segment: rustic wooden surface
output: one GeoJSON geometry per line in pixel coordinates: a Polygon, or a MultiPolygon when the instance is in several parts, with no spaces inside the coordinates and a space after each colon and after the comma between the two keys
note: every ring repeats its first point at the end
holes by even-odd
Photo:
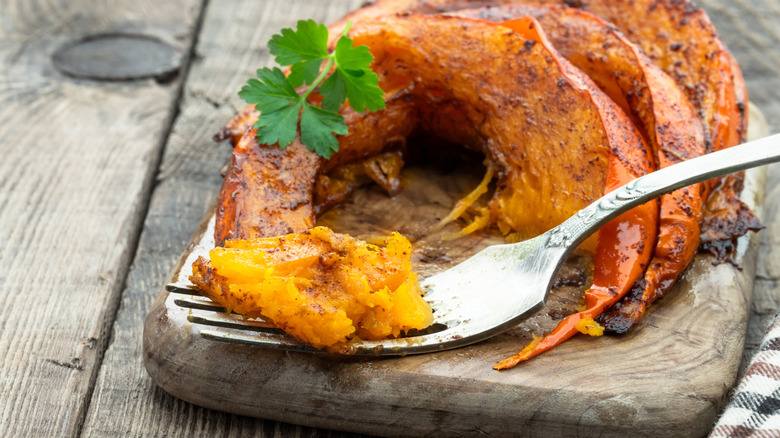
{"type": "Polygon", "coordinates": [[[79,435],[109,340],[119,302],[146,213],[146,209],[183,82],[180,75],[164,82],[151,79],[122,83],[104,83],[76,80],[58,73],[51,64],[51,54],[62,45],[94,33],[119,31],[154,36],[186,55],[190,54],[201,3],[190,0],[159,2],[143,0],[120,0],[109,4],[86,1],[41,2],[23,0],[0,3],[0,213],[0,352],[0,436],[70,436],[79,435]]]}
{"type": "MultiPolygon", "coordinates": [[[[511,436],[520,430],[526,436],[547,435],[554,431],[562,435],[596,434],[603,437],[682,437],[705,434],[716,417],[739,366],[746,327],[758,239],[755,235],[752,244],[745,247],[737,261],[745,268],[742,272],[728,265],[712,266],[710,257],[700,257],[670,293],[631,333],[618,339],[607,336],[599,338],[576,337],[553,350],[508,372],[497,373],[490,366],[529,342],[532,332],[548,332],[556,326],[551,316],[572,313],[584,291],[580,288],[554,289],[545,308],[506,333],[467,348],[434,354],[387,359],[341,358],[269,350],[205,339],[200,330],[239,336],[256,334],[197,321],[224,317],[221,311],[201,308],[205,300],[188,292],[160,293],[145,323],[143,352],[146,368],[153,380],[168,393],[199,405],[253,416],[299,424],[391,436],[511,436]],[[196,308],[181,302],[201,304],[196,308]]],[[[392,200],[371,186],[359,190],[344,205],[329,212],[332,222],[359,236],[384,235],[401,227],[414,234],[409,218],[419,223],[447,214],[448,207],[470,190],[462,173],[453,170],[442,175],[430,168],[419,172],[413,166],[403,173],[406,189],[392,200]],[[386,213],[395,209],[405,210],[401,218],[386,213]]],[[[172,281],[187,285],[193,260],[213,247],[213,223],[172,281]]],[[[443,251],[456,259],[473,253],[488,242],[471,235],[443,251]]],[[[416,241],[416,255],[430,251],[438,255],[439,238],[434,234],[416,241]]],[[[764,172],[749,173],[744,198],[759,201],[763,196],[755,183],[764,172]]],[[[413,262],[416,272],[431,269],[430,256],[413,262]]],[[[441,260],[437,264],[446,266],[455,261],[441,260]]],[[[479,178],[472,169],[467,177],[479,178]]]]}
{"type": "MultiPolygon", "coordinates": [[[[220,182],[218,172],[229,151],[210,142],[210,136],[241,104],[234,93],[254,69],[268,62],[264,46],[270,34],[304,16],[329,23],[361,1],[228,1],[180,0],[164,2],[141,0],[111,2],[14,0],[0,3],[0,185],[0,389],[0,436],[348,436],[339,432],[329,432],[216,412],[181,401],[155,387],[143,368],[141,354],[141,328],[154,297],[216,193],[220,182]],[[184,56],[178,76],[125,82],[80,81],[60,74],[51,64],[51,55],[62,45],[97,32],[127,32],[153,36],[181,51],[184,56]]],[[[780,131],[780,78],[775,71],[780,59],[780,4],[772,0],[702,0],[702,4],[743,67],[752,101],[764,111],[772,133],[780,131]]],[[[759,343],[765,321],[777,312],[780,301],[780,167],[770,168],[765,221],[745,356],[759,343]]]]}

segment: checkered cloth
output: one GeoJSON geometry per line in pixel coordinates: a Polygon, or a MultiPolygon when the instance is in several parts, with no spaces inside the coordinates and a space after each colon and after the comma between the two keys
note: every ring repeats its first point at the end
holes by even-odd
{"type": "Polygon", "coordinates": [[[710,437],[746,437],[757,438],[780,437],[780,314],[778,314],[763,339],[758,351],[752,360],[736,389],[734,396],[713,430],[710,437]]]}

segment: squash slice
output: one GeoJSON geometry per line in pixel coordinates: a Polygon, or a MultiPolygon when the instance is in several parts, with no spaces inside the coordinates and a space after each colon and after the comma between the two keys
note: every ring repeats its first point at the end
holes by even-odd
{"type": "MultiPolygon", "coordinates": [[[[411,15],[402,17],[385,17],[356,24],[350,34],[356,45],[367,45],[375,57],[372,68],[380,77],[380,86],[387,94],[385,110],[361,115],[344,106],[341,111],[348,123],[350,133],[340,137],[340,149],[329,161],[318,158],[297,142],[283,150],[273,145],[256,145],[254,131],[248,131],[237,144],[219,200],[229,214],[218,215],[217,242],[227,238],[256,238],[287,232],[301,233],[314,223],[313,193],[318,174],[380,154],[399,137],[419,129],[484,153],[495,164],[498,174],[496,189],[489,204],[491,216],[501,228],[529,238],[552,228],[605,193],[653,169],[647,144],[629,117],[582,72],[574,67],[553,49],[534,18],[519,19],[502,25],[456,17],[411,15]]],[[[623,295],[646,267],[657,230],[657,202],[651,202],[622,215],[603,228],[596,253],[596,269],[587,316],[594,317],[623,295]]]]}
{"type": "MultiPolygon", "coordinates": [[[[532,16],[539,20],[551,42],[560,53],[589,76],[636,121],[652,148],[658,169],[681,161],[699,156],[706,152],[703,129],[694,108],[670,77],[652,63],[637,46],[627,40],[620,32],[597,16],[582,10],[551,5],[506,5],[497,7],[456,11],[456,15],[473,17],[499,22],[522,16],[532,16]]],[[[641,318],[649,304],[669,290],[683,270],[690,264],[698,248],[702,213],[701,184],[681,189],[661,197],[659,238],[652,258],[642,280],[633,289],[630,299],[619,302],[607,313],[600,315],[599,320],[608,331],[623,333],[641,318]]]]}
{"type": "Polygon", "coordinates": [[[356,44],[368,45],[376,59],[372,68],[380,75],[380,85],[386,93],[386,109],[373,113],[359,114],[346,107],[341,110],[350,132],[339,138],[340,148],[328,162],[315,156],[296,142],[282,151],[275,145],[256,145],[253,131],[248,131],[237,145],[218,203],[227,212],[235,204],[240,212],[218,216],[217,243],[227,238],[251,238],[302,231],[314,225],[313,191],[318,174],[379,154],[397,140],[419,129],[483,152],[498,166],[498,184],[489,208],[501,227],[530,237],[547,231],[599,197],[605,187],[607,163],[612,150],[647,147],[630,119],[582,73],[554,52],[547,42],[535,41],[499,25],[458,18],[415,15],[405,17],[386,17],[354,24],[351,35],[356,44]]]}

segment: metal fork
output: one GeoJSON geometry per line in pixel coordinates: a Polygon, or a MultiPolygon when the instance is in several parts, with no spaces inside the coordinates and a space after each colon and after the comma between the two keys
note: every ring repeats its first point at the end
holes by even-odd
{"type": "MultiPolygon", "coordinates": [[[[479,342],[509,329],[543,306],[549,293],[554,275],[568,255],[583,241],[603,225],[625,211],[679,188],[737,171],[780,161],[780,134],[778,134],[680,163],[641,177],[606,195],[580,211],[560,225],[535,238],[518,243],[490,246],[449,270],[425,279],[421,284],[434,311],[435,323],[431,328],[411,336],[377,341],[354,341],[348,344],[349,353],[375,355],[407,355],[447,350],[479,342]]],[[[231,327],[240,330],[201,329],[200,334],[206,338],[278,349],[315,352],[320,351],[306,345],[266,323],[258,322],[242,322],[223,315],[209,317],[191,316],[190,321],[216,326],[231,327]]],[[[174,285],[168,285],[170,291],[187,292],[174,285]]],[[[196,303],[186,307],[197,307],[197,298],[196,303]]]]}

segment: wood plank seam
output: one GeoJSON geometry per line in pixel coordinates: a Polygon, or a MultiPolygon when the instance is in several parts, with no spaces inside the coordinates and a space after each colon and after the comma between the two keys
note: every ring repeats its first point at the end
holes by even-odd
{"type": "MultiPolygon", "coordinates": [[[[136,257],[141,235],[153,193],[158,183],[158,177],[163,155],[174,125],[179,114],[185,84],[190,71],[191,62],[198,42],[198,36],[202,27],[209,0],[202,0],[200,4],[189,45],[182,57],[182,62],[178,74],[181,78],[165,124],[166,128],[164,133],[160,138],[156,153],[153,158],[153,162],[144,178],[143,189],[143,198],[135,214],[140,216],[140,220],[134,221],[135,225],[132,230],[131,244],[119,267],[122,272],[118,275],[123,280],[115,286],[99,323],[100,331],[99,339],[105,339],[92,347],[98,349],[94,365],[91,370],[83,405],[79,408],[72,425],[72,437],[81,437],[87,413],[91,404],[97,379],[99,375],[106,352],[113,341],[113,328],[123,295],[127,287],[127,281],[131,266],[136,257]]],[[[58,365],[70,367],[74,364],[52,362],[58,365]]]]}
{"type": "MultiPolygon", "coordinates": [[[[105,382],[98,381],[92,400],[91,408],[98,412],[93,416],[90,412],[82,436],[90,436],[90,426],[95,436],[111,436],[112,432],[117,436],[125,434],[136,436],[154,436],[163,434],[181,436],[204,434],[222,434],[233,437],[254,433],[273,436],[299,435],[308,429],[287,425],[226,414],[191,405],[178,399],[166,395],[161,395],[162,391],[156,387],[152,390],[146,374],[140,380],[138,375],[131,376],[126,382],[117,382],[117,378],[130,373],[118,367],[122,361],[133,360],[127,356],[116,353],[117,359],[114,364],[115,368],[113,375],[109,374],[105,382]],[[108,408],[94,409],[102,403],[98,395],[101,384],[105,385],[106,394],[116,402],[107,404],[108,408]],[[116,410],[128,406],[128,411],[116,410]],[[131,432],[129,431],[151,431],[157,432],[131,432]],[[93,424],[89,423],[90,419],[95,420],[93,424]],[[133,397],[128,397],[128,390],[133,397]]],[[[209,103],[216,109],[214,102],[222,100],[214,98],[220,94],[185,89],[185,98],[194,97],[205,103],[209,103]]],[[[249,56],[244,54],[238,55],[232,55],[237,60],[231,67],[217,70],[229,72],[214,82],[226,82],[225,76],[230,76],[232,70],[242,69],[241,56],[249,56]]],[[[179,165],[175,165],[166,170],[163,162],[162,177],[178,178],[179,165]]],[[[108,350],[100,370],[104,372],[110,368],[111,350],[108,350]]],[[[117,348],[122,338],[115,333],[110,345],[112,350],[117,348]]],[[[152,191],[155,197],[160,191],[159,186],[164,183],[158,173],[155,189],[152,191]]],[[[236,28],[242,26],[241,20],[235,20],[229,27],[236,28]]],[[[122,307],[127,299],[128,291],[122,290],[122,307]]],[[[226,32],[219,37],[229,40],[232,36],[230,32],[226,32]]],[[[138,309],[125,310],[137,317],[138,309]]],[[[203,118],[203,110],[194,110],[197,115],[203,118]]],[[[222,120],[212,115],[207,121],[214,124],[213,119],[222,120]]],[[[200,31],[198,37],[204,39],[209,37],[200,31]]],[[[187,81],[191,88],[195,74],[187,81]]],[[[156,238],[168,237],[158,231],[156,238]]],[[[288,4],[285,9],[297,9],[294,5],[288,4]]],[[[232,100],[223,105],[223,109],[230,107],[232,100]]],[[[182,191],[195,190],[192,188],[182,187],[182,191]]],[[[144,290],[142,295],[145,299],[148,291],[144,290]]],[[[257,16],[247,13],[244,7],[245,16],[257,16]]],[[[173,149],[170,144],[166,144],[167,150],[173,149]]],[[[142,242],[138,252],[144,251],[142,242]]],[[[769,96],[764,102],[772,103],[769,96]]],[[[132,283],[132,273],[127,276],[132,283]]],[[[179,120],[186,118],[183,112],[179,120]]],[[[198,64],[192,69],[196,73],[198,64]]],[[[763,92],[764,95],[771,96],[771,93],[763,92]]],[[[156,256],[147,254],[148,259],[156,256]]],[[[155,203],[153,199],[151,203],[153,209],[155,203]]],[[[168,260],[163,261],[167,263],[173,263],[168,260]]],[[[119,315],[124,312],[120,308],[119,315]]],[[[221,29],[227,29],[224,24],[221,29]]],[[[125,333],[124,338],[130,337],[125,333]]],[[[155,259],[156,264],[161,263],[155,259]]],[[[151,211],[148,215],[155,214],[151,211]]],[[[335,436],[333,431],[330,436],[335,436]]],[[[245,39],[241,46],[245,45],[245,39]]],[[[140,269],[146,269],[143,265],[140,269]]]]}

